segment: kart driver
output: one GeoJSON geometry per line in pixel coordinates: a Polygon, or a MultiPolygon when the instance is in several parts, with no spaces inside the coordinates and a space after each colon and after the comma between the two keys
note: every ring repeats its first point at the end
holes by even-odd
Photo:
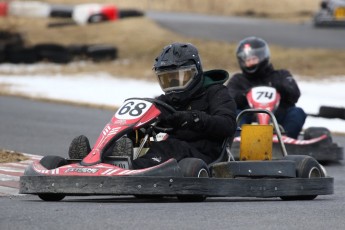
{"type": "Polygon", "coordinates": [[[143,156],[133,160],[132,165],[133,169],[137,169],[149,167],[159,164],[169,159],[174,158],[178,161],[184,158],[191,157],[201,158],[207,165],[219,157],[222,149],[222,144],[226,137],[233,137],[236,129],[236,104],[229,94],[227,89],[223,84],[229,77],[227,72],[223,70],[214,70],[203,72],[201,61],[196,47],[189,43],[174,43],[163,48],[162,52],[155,60],[153,69],[164,94],[156,98],[174,107],[176,112],[170,113],[161,108],[162,112],[160,116],[160,126],[169,127],[174,128],[166,140],[151,143],[150,150],[143,156]]]}
{"type": "MultiPolygon", "coordinates": [[[[237,114],[243,110],[249,108],[249,106],[246,98],[246,94],[252,87],[259,86],[270,86],[275,88],[280,94],[281,98],[279,106],[274,113],[279,124],[284,128],[286,135],[293,138],[297,138],[304,124],[306,117],[306,115],[303,109],[295,106],[300,96],[300,91],[298,86],[291,73],[287,70],[283,69],[279,70],[275,70],[270,62],[270,53],[268,45],[263,39],[256,37],[248,37],[239,42],[236,53],[239,65],[243,73],[236,73],[230,80],[227,86],[231,96],[235,99],[237,106],[237,114]]],[[[251,123],[254,117],[244,116],[240,125],[244,123],[251,123]]]]}

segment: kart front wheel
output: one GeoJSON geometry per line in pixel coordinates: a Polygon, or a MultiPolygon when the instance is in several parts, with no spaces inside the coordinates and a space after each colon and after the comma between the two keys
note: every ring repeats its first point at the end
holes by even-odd
{"type": "Polygon", "coordinates": [[[38,197],[44,201],[59,201],[63,199],[64,199],[65,195],[63,194],[54,194],[48,193],[50,194],[39,194],[38,197]]]}
{"type": "MultiPolygon", "coordinates": [[[[286,160],[290,160],[295,161],[296,167],[296,177],[299,178],[321,178],[326,176],[326,173],[322,166],[312,157],[304,155],[288,155],[290,156],[286,156],[282,159],[286,160]]],[[[301,196],[285,196],[281,197],[281,199],[286,201],[297,200],[311,200],[315,199],[318,195],[303,195],[301,196]]]]}
{"type": "Polygon", "coordinates": [[[327,128],[321,127],[309,127],[311,128],[307,128],[304,132],[304,140],[308,140],[319,137],[325,134],[328,137],[322,142],[325,144],[331,144],[332,142],[332,138],[331,133],[327,128]]]}
{"type": "MultiPolygon", "coordinates": [[[[55,156],[51,155],[49,156],[45,156],[40,160],[40,164],[44,167],[49,170],[58,168],[59,167],[67,164],[67,160],[59,156],[55,156]]],[[[42,194],[39,194],[38,197],[44,201],[59,201],[61,200],[66,196],[63,194],[56,193],[58,194],[50,193],[46,193],[42,194]]]]}
{"type": "Polygon", "coordinates": [[[49,155],[48,156],[44,156],[40,161],[40,164],[44,167],[49,170],[54,169],[67,164],[67,160],[66,159],[59,156],[49,155]]]}
{"type": "MultiPolygon", "coordinates": [[[[203,160],[195,158],[186,158],[184,159],[183,159],[178,163],[184,177],[196,177],[198,178],[203,177],[207,178],[210,174],[209,170],[206,164],[203,160]]],[[[178,195],[177,197],[179,201],[184,202],[200,202],[205,201],[207,197],[204,195],[178,195]]]]}

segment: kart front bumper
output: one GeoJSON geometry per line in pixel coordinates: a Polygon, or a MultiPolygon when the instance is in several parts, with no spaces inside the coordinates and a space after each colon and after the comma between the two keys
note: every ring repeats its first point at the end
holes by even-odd
{"type": "Polygon", "coordinates": [[[128,177],[124,176],[110,177],[97,176],[97,177],[80,176],[76,177],[70,176],[21,176],[19,194],[61,194],[73,196],[84,195],[164,195],[168,196],[185,195],[204,195],[208,197],[261,197],[265,198],[272,197],[292,196],[327,195],[334,193],[334,179],[330,177],[322,178],[291,178],[277,179],[259,178],[255,179],[243,178],[195,178],[173,177],[140,177],[134,176],[128,177]]]}

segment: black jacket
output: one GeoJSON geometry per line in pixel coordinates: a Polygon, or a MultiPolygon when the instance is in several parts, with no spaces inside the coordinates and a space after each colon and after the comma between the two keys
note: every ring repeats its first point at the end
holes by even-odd
{"type": "Polygon", "coordinates": [[[280,93],[281,97],[280,104],[278,110],[284,110],[289,107],[294,106],[298,100],[301,94],[298,86],[296,82],[289,71],[285,70],[275,70],[272,65],[269,65],[263,72],[261,76],[249,76],[242,73],[238,73],[233,76],[228,83],[227,87],[228,87],[230,95],[235,99],[238,109],[242,110],[248,108],[248,103],[246,99],[246,94],[252,87],[259,86],[271,86],[275,88],[280,93]]]}
{"type": "MultiPolygon", "coordinates": [[[[219,155],[221,151],[221,145],[226,137],[230,137],[234,135],[237,126],[236,123],[236,104],[229,94],[227,88],[223,84],[228,78],[228,72],[221,70],[212,70],[204,72],[204,83],[202,89],[196,95],[191,98],[188,105],[184,110],[193,110],[206,112],[202,119],[203,125],[203,130],[183,129],[184,128],[175,129],[173,133],[170,133],[169,138],[173,138],[185,141],[189,143],[191,147],[191,151],[197,150],[200,153],[191,153],[196,156],[202,154],[201,158],[208,163],[216,159],[219,155]]],[[[161,95],[158,99],[167,102],[165,95],[161,95]]]]}

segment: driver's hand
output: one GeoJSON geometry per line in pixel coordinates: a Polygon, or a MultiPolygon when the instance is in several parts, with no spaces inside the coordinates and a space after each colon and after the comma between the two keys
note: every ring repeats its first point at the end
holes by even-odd
{"type": "Polygon", "coordinates": [[[177,111],[172,114],[168,115],[165,119],[166,123],[170,124],[173,128],[182,128],[187,129],[189,128],[195,130],[202,130],[205,126],[206,121],[208,117],[208,116],[205,112],[192,110],[190,111],[177,111]]]}

